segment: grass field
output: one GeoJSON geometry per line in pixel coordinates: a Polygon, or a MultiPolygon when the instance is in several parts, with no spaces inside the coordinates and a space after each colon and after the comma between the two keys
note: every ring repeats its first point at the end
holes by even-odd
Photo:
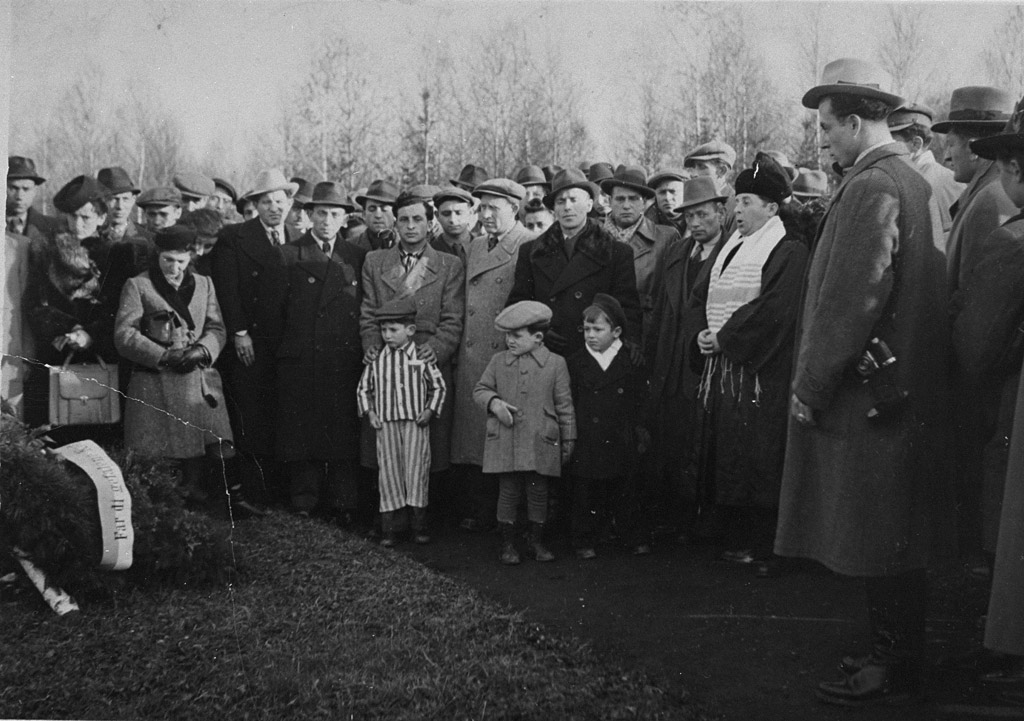
{"type": "Polygon", "coordinates": [[[664,692],[644,673],[600,657],[576,639],[551,632],[408,559],[318,523],[274,513],[258,523],[241,524],[234,533],[242,571],[231,586],[136,593],[113,602],[86,604],[78,621],[59,620],[28,592],[6,593],[0,610],[0,718],[221,719],[700,719],[700,711],[684,698],[664,692]]]}

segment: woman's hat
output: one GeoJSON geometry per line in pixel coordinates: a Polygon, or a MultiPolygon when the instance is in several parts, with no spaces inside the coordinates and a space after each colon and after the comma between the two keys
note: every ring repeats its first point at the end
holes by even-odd
{"type": "Polygon", "coordinates": [[[905,103],[903,98],[887,91],[890,86],[890,78],[880,66],[857,58],[840,58],[827,64],[823,69],[821,83],[807,91],[802,98],[802,105],[815,111],[824,97],[830,95],[851,95],[879,100],[896,108],[905,103]]]}
{"type": "Polygon", "coordinates": [[[187,226],[177,224],[172,226],[158,229],[154,235],[153,242],[157,249],[161,251],[168,251],[183,252],[187,251],[195,244],[197,237],[195,230],[187,226]]]}
{"type": "Polygon", "coordinates": [[[104,197],[107,193],[106,189],[92,176],[80,175],[70,181],[57,192],[53,199],[54,206],[61,212],[71,214],[76,212],[86,204],[104,197]]]}
{"type": "Polygon", "coordinates": [[[243,196],[244,199],[250,199],[254,200],[264,194],[281,190],[285,191],[291,198],[298,190],[298,184],[287,180],[281,170],[274,168],[261,171],[257,176],[253,184],[252,189],[243,196]]]}
{"type": "Polygon", "coordinates": [[[1003,133],[996,135],[970,141],[970,149],[982,158],[993,159],[1001,152],[1012,151],[1024,149],[1024,97],[1018,103],[1005,128],[1003,133]]]}
{"type": "Polygon", "coordinates": [[[967,86],[953,90],[949,112],[946,119],[933,125],[932,130],[937,133],[944,134],[956,127],[966,125],[988,127],[995,129],[1002,129],[1010,118],[1013,100],[1009,93],[998,88],[987,86],[967,86]]]}
{"type": "Polygon", "coordinates": [[[544,204],[549,208],[553,208],[556,197],[563,191],[570,189],[578,188],[584,190],[590,195],[591,199],[595,198],[596,185],[588,181],[582,171],[570,168],[561,170],[552,180],[552,191],[543,197],[544,204]]]}
{"type": "Polygon", "coordinates": [[[625,187],[638,192],[645,198],[654,198],[655,192],[647,183],[645,170],[639,166],[623,166],[614,174],[613,178],[604,180],[600,182],[601,191],[610,196],[614,187],[625,187]]]}
{"type": "Polygon", "coordinates": [[[736,195],[747,193],[755,194],[767,200],[781,205],[785,199],[792,194],[789,176],[780,164],[772,157],[760,151],[756,156],[752,167],[741,172],[735,182],[736,195]]]}

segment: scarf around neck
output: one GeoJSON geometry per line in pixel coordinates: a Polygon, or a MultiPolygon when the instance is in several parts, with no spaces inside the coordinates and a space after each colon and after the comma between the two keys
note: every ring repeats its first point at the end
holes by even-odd
{"type": "Polygon", "coordinates": [[[149,275],[155,290],[181,318],[186,324],[190,331],[195,331],[195,323],[188,308],[193,297],[196,287],[196,283],[191,265],[186,268],[181,284],[177,289],[173,287],[161,271],[156,260],[149,268],[149,275]]]}
{"type": "Polygon", "coordinates": [[[618,227],[609,215],[605,220],[604,225],[605,230],[616,240],[620,242],[627,243],[632,239],[639,226],[645,217],[641,216],[635,223],[625,228],[618,227]]]}
{"type": "Polygon", "coordinates": [[[741,236],[737,230],[719,252],[711,271],[706,308],[707,327],[713,332],[718,333],[736,310],[758,297],[761,291],[762,269],[772,252],[787,234],[785,228],[779,216],[773,216],[759,230],[748,236],[741,236]],[[727,268],[724,264],[732,256],[727,268]]]}

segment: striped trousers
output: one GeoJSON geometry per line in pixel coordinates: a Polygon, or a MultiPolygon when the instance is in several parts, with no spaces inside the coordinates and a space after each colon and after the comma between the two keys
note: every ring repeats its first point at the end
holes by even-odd
{"type": "Polygon", "coordinates": [[[377,433],[377,452],[380,505],[380,512],[390,512],[409,506],[425,508],[428,503],[428,485],[431,460],[429,437],[429,426],[421,427],[411,420],[383,421],[383,426],[377,433]]]}

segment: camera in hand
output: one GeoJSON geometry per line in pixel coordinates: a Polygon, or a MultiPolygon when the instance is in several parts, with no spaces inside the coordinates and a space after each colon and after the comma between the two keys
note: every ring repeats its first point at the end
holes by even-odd
{"type": "Polygon", "coordinates": [[[855,366],[855,371],[864,383],[869,384],[875,404],[866,414],[870,422],[879,423],[897,420],[905,408],[909,397],[909,392],[901,389],[895,384],[895,366],[897,358],[886,342],[877,337],[872,337],[855,366]]]}

